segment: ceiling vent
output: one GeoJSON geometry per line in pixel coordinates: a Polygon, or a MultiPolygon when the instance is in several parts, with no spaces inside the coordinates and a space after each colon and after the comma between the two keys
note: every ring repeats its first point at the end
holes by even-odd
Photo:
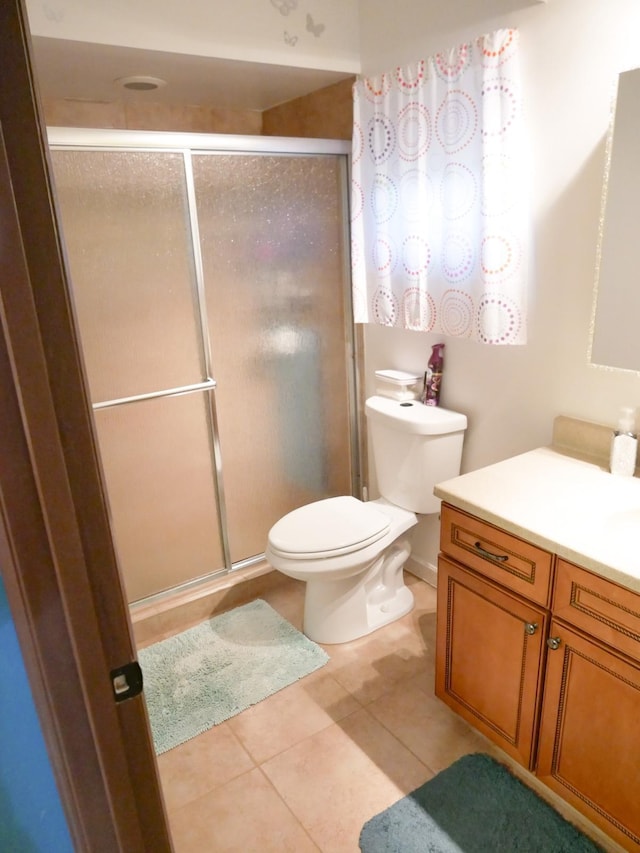
{"type": "Polygon", "coordinates": [[[149,76],[137,75],[118,78],[113,82],[129,90],[136,91],[152,91],[165,86],[167,82],[160,78],[149,76]]]}

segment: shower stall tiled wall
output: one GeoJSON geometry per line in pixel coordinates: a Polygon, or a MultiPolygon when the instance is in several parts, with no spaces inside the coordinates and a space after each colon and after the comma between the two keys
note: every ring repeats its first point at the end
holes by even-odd
{"type": "Polygon", "coordinates": [[[49,130],[56,197],[62,224],[74,302],[117,550],[129,602],[134,602],[242,567],[263,556],[268,529],[282,515],[303,503],[358,490],[355,368],[349,289],[347,182],[347,156],[345,143],[164,134],[79,132],[49,130]]]}

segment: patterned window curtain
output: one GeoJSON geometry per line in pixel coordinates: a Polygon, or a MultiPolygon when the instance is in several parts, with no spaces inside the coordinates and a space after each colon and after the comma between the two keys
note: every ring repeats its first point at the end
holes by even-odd
{"type": "Polygon", "coordinates": [[[518,69],[518,33],[514,30],[500,30],[441,54],[379,76],[359,79],[354,86],[354,124],[352,184],[352,265],[355,320],[469,339],[489,344],[522,344],[526,342],[528,200],[521,90],[518,69]]]}

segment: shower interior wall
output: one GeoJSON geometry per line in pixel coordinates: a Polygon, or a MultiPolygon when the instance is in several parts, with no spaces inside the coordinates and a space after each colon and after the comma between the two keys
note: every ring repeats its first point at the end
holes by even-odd
{"type": "Polygon", "coordinates": [[[60,99],[45,99],[43,105],[47,126],[56,127],[97,128],[214,133],[245,135],[266,135],[288,137],[350,140],[352,135],[352,77],[341,82],[272,108],[262,113],[248,110],[217,109],[203,105],[171,105],[156,103],[143,94],[132,99],[95,102],[60,99]]]}

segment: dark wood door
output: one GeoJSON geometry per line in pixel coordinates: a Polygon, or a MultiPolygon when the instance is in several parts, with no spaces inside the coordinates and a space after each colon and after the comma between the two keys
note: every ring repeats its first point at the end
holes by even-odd
{"type": "Polygon", "coordinates": [[[493,583],[440,556],[438,563],[438,610],[436,664],[436,695],[524,766],[531,767],[533,760],[547,619],[546,611],[504,591],[493,583]]]}
{"type": "Polygon", "coordinates": [[[537,774],[544,783],[585,814],[626,849],[640,851],[640,667],[629,660],[588,639],[555,620],[550,627],[550,638],[558,640],[558,649],[549,651],[540,737],[537,774]]]}
{"type": "Polygon", "coordinates": [[[142,693],[116,702],[111,672],[133,660],[135,649],[111,534],[54,207],[47,157],[47,143],[32,69],[26,12],[21,0],[0,2],[0,243],[2,259],[0,297],[0,567],[40,721],[75,849],[85,851],[166,852],[171,846],[142,693]]]}

